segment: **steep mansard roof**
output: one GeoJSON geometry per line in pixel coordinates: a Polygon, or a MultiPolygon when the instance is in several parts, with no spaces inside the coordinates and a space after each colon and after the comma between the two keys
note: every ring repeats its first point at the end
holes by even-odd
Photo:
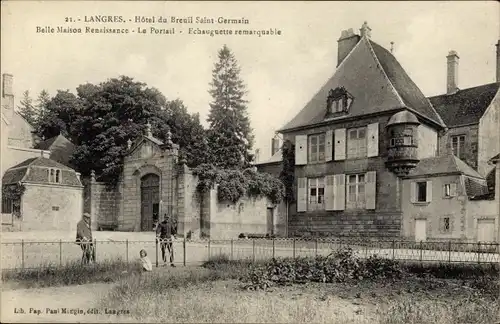
{"type": "Polygon", "coordinates": [[[319,90],[298,114],[281,129],[282,132],[299,127],[313,125],[325,121],[326,103],[329,91],[338,87],[343,87],[353,96],[353,102],[346,117],[354,117],[407,108],[418,116],[431,122],[441,127],[445,126],[441,118],[428,100],[408,75],[393,55],[381,46],[363,36],[358,43],[339,66],[334,74],[319,90]]]}

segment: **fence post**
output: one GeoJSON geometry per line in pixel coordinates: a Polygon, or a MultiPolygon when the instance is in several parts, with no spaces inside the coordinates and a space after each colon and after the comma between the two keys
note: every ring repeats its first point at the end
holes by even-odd
{"type": "Polygon", "coordinates": [[[158,262],[159,264],[158,255],[158,238],[156,238],[155,241],[155,246],[156,254],[155,252],[156,258],[156,267],[160,266],[159,265],[158,262]]]}
{"type": "Polygon", "coordinates": [[[253,242],[252,245],[252,262],[255,262],[255,238],[251,241],[253,242]]]}
{"type": "Polygon", "coordinates": [[[296,250],[296,240],[297,239],[293,238],[293,257],[295,260],[296,253],[295,248],[296,250]]]}
{"type": "Polygon", "coordinates": [[[422,239],[420,242],[420,262],[422,262],[423,258],[423,254],[422,239]]]}
{"type": "Polygon", "coordinates": [[[230,254],[230,259],[232,260],[234,259],[233,250],[233,239],[231,239],[230,246],[231,247],[230,254]]]}
{"type": "Polygon", "coordinates": [[[183,243],[183,266],[186,266],[186,239],[184,236],[183,243]]]}
{"type": "Polygon", "coordinates": [[[128,265],[129,261],[129,243],[127,238],[126,240],[126,262],[128,265]]]}
{"type": "Polygon", "coordinates": [[[24,270],[24,240],[22,240],[22,267],[24,270]]]}
{"type": "Polygon", "coordinates": [[[315,257],[317,257],[318,253],[318,241],[316,237],[315,239],[315,257]]]}
{"type": "Polygon", "coordinates": [[[60,266],[62,266],[62,241],[60,238],[59,246],[60,262],[60,266]]]}
{"type": "Polygon", "coordinates": [[[393,238],[392,245],[392,258],[394,261],[395,257],[395,241],[393,238]]]}
{"type": "Polygon", "coordinates": [[[97,248],[97,239],[94,239],[94,247],[93,252],[94,266],[96,262],[96,256],[97,252],[96,254],[97,248]]]}
{"type": "Polygon", "coordinates": [[[211,241],[209,237],[208,242],[208,260],[210,260],[211,251],[210,250],[211,241]]]}
{"type": "Polygon", "coordinates": [[[272,258],[275,259],[275,240],[273,237],[272,242],[272,258]]]}
{"type": "Polygon", "coordinates": [[[448,256],[448,262],[451,263],[451,241],[449,241],[448,244],[449,255],[448,256]]]}
{"type": "Polygon", "coordinates": [[[478,257],[478,264],[480,264],[480,254],[481,246],[479,241],[478,244],[478,251],[477,249],[478,257]]]}

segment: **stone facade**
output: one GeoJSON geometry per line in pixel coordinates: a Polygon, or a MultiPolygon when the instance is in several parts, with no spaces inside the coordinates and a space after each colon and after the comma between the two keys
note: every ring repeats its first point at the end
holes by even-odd
{"type": "Polygon", "coordinates": [[[26,189],[23,195],[21,209],[22,212],[20,230],[27,231],[50,231],[54,230],[63,231],[72,231],[76,230],[76,224],[81,218],[83,207],[82,201],[83,188],[77,186],[73,187],[37,184],[33,184],[25,183],[26,189]]]}
{"type": "Polygon", "coordinates": [[[124,167],[120,182],[115,187],[96,181],[95,176],[85,180],[84,201],[84,210],[92,214],[92,226],[96,229],[113,229],[121,231],[152,231],[153,213],[157,213],[160,221],[164,214],[172,214],[177,221],[178,235],[192,238],[209,237],[213,239],[237,238],[241,233],[286,235],[286,210],[283,205],[274,206],[265,198],[253,199],[243,198],[235,204],[217,201],[217,187],[203,194],[197,191],[198,178],[184,163],[178,161],[178,146],[172,143],[165,144],[150,136],[142,136],[130,149],[124,160],[124,167]],[[144,188],[143,180],[152,175],[158,179],[157,187],[144,188]],[[152,210],[147,206],[154,206],[152,210]]]}
{"type": "Polygon", "coordinates": [[[378,156],[367,158],[346,159],[339,161],[331,161],[324,163],[309,164],[302,166],[296,166],[295,173],[295,180],[302,177],[309,178],[321,176],[327,174],[353,174],[376,170],[376,208],[372,210],[363,209],[335,211],[317,210],[298,214],[296,204],[291,204],[289,213],[288,224],[289,235],[322,235],[336,236],[340,235],[396,237],[400,235],[402,215],[400,200],[400,179],[385,167],[388,152],[389,138],[385,133],[385,129],[391,114],[386,114],[363,119],[359,119],[326,126],[317,127],[307,130],[293,132],[285,134],[284,138],[294,143],[297,134],[305,135],[317,133],[339,128],[352,128],[365,126],[371,123],[378,123],[380,133],[378,139],[378,156]]]}

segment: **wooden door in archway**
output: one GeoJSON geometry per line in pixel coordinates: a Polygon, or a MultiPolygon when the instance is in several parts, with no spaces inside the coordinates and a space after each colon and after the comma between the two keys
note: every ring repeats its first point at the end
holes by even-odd
{"type": "Polygon", "coordinates": [[[154,224],[159,218],[159,176],[155,174],[147,174],[141,178],[141,231],[152,231],[154,228],[154,224]]]}

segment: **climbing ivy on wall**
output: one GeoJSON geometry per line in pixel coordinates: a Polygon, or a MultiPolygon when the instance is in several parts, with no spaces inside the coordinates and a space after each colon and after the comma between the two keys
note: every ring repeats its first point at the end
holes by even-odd
{"type": "Polygon", "coordinates": [[[6,185],[2,187],[2,197],[4,197],[12,201],[14,205],[14,206],[18,207],[20,205],[20,201],[22,196],[26,189],[27,188],[23,185],[25,184],[18,183],[16,184],[6,185]]]}
{"type": "Polygon", "coordinates": [[[280,178],[285,187],[285,199],[290,203],[295,202],[294,193],[294,182],[295,174],[294,176],[295,168],[295,145],[288,140],[285,140],[282,149],[282,170],[280,174],[280,178]]]}
{"type": "Polygon", "coordinates": [[[246,195],[253,198],[266,197],[273,203],[277,204],[283,200],[285,191],[283,183],[278,179],[267,173],[261,173],[248,169],[243,171],[239,170],[226,170],[218,169],[210,164],[202,164],[193,170],[193,173],[198,176],[197,190],[200,192],[205,192],[214,187],[215,184],[218,184],[218,201],[229,201],[234,203],[246,195]]]}

